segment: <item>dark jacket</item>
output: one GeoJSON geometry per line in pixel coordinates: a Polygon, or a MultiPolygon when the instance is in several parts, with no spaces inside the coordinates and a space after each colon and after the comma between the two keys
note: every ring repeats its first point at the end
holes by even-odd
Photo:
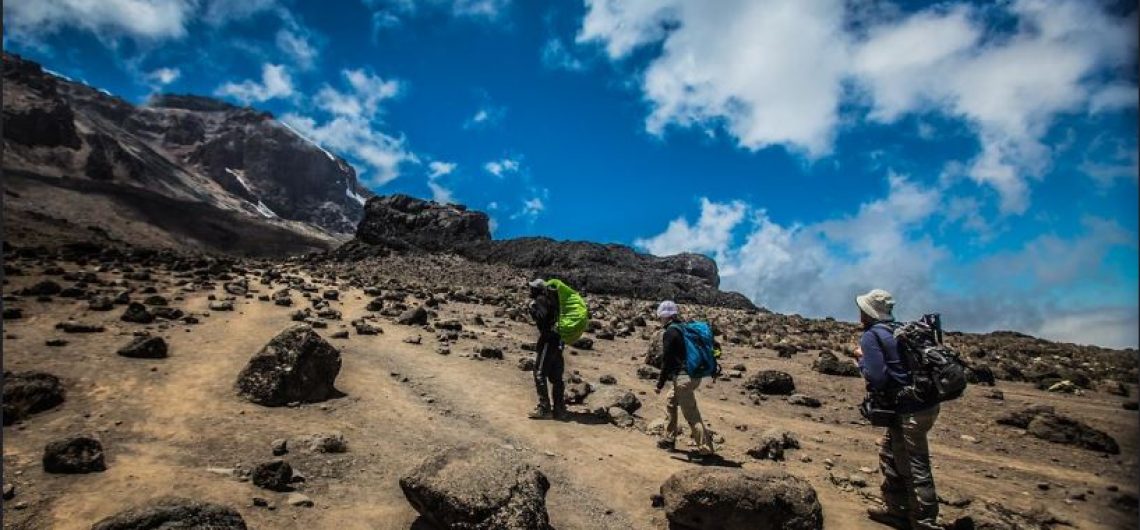
{"type": "Polygon", "coordinates": [[[656,387],[659,389],[663,388],[665,382],[672,379],[685,368],[686,346],[681,331],[670,323],[664,332],[662,340],[663,344],[662,369],[658,379],[656,387]]]}
{"type": "Polygon", "coordinates": [[[556,291],[544,289],[542,290],[536,290],[529,308],[530,314],[540,332],[550,331],[554,329],[558,321],[560,314],[560,310],[556,291]]]}
{"type": "MultiPolygon", "coordinates": [[[[866,382],[868,392],[889,396],[892,400],[898,391],[912,382],[912,377],[905,361],[900,354],[898,345],[890,327],[883,323],[876,323],[865,328],[860,340],[861,357],[859,361],[859,367],[866,382]]],[[[927,403],[899,398],[894,410],[903,413],[917,412],[933,406],[936,402],[927,403]]]]}

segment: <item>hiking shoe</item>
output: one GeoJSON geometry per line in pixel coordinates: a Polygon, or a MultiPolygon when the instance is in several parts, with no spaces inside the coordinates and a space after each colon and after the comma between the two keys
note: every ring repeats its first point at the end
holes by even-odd
{"type": "Polygon", "coordinates": [[[553,419],[557,421],[566,421],[570,418],[568,412],[564,409],[558,410],[560,409],[555,409],[553,413],[553,419]]]}
{"type": "Polygon", "coordinates": [[[907,514],[896,511],[883,507],[867,508],[867,516],[873,521],[901,530],[908,530],[911,528],[907,514]]]}
{"type": "Polygon", "coordinates": [[[534,410],[526,416],[530,419],[549,419],[551,416],[550,410],[544,407],[539,406],[534,410]]]}
{"type": "Polygon", "coordinates": [[[660,439],[656,441],[657,448],[668,451],[672,452],[676,450],[675,444],[675,440],[660,439]]]}

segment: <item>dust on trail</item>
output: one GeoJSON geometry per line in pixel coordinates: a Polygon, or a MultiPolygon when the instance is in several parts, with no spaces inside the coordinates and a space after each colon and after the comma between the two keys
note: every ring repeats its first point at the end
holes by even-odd
{"type": "MultiPolygon", "coordinates": [[[[398,477],[435,448],[467,440],[489,440],[511,445],[551,478],[547,504],[555,528],[665,528],[664,513],[651,507],[650,497],[669,475],[688,466],[656,449],[653,438],[635,430],[587,422],[531,421],[524,417],[536,401],[531,375],[516,368],[521,343],[534,339],[529,325],[491,317],[489,306],[453,303],[439,307],[440,318],[459,318],[476,337],[454,342],[451,355],[437,355],[432,332],[380,320],[384,334],[327,340],[342,350],[342,369],[336,385],[346,396],[319,404],[269,409],[243,401],[233,393],[233,381],[250,356],[291,322],[288,315],[306,301],[294,294],[297,306],[288,309],[254,299],[238,299],[233,312],[211,312],[199,325],[141,326],[117,321],[122,308],[106,313],[88,312],[82,302],[60,299],[48,304],[25,303],[27,318],[6,323],[5,366],[8,370],[43,370],[63,377],[69,396],[61,407],[32,417],[20,427],[5,427],[4,461],[26,509],[6,512],[5,528],[89,528],[93,522],[158,495],[171,494],[233,505],[253,528],[363,529],[412,527],[418,517],[399,490],[398,477]],[[316,502],[313,508],[285,505],[283,496],[208,470],[250,465],[270,458],[271,441],[326,431],[342,431],[350,448],[344,455],[308,455],[292,447],[286,457],[306,478],[301,491],[316,502]],[[80,476],[44,475],[38,463],[44,444],[60,435],[95,432],[105,444],[108,471],[80,476]],[[161,360],[126,359],[114,354],[140,328],[167,338],[172,356],[161,360]],[[52,329],[55,323],[72,317],[106,325],[104,334],[63,334],[52,329]],[[479,344],[501,346],[507,354],[504,361],[478,361],[460,355],[479,344]],[[250,506],[255,495],[277,503],[274,511],[250,506]],[[44,339],[63,336],[71,343],[61,348],[45,348],[44,339]],[[489,322],[485,327],[466,324],[476,312],[489,322]],[[411,334],[424,337],[421,346],[402,342],[411,334]]],[[[1122,528],[1130,517],[1093,503],[1064,503],[1065,491],[1093,490],[1098,500],[1110,485],[1128,486],[1136,471],[1135,413],[1120,411],[1118,398],[1094,392],[1082,397],[1050,395],[1020,384],[1001,383],[1006,402],[989,401],[976,392],[946,405],[931,438],[936,480],[942,494],[996,502],[1024,511],[1042,503],[1080,529],[1122,528]],[[992,421],[1000,413],[1031,402],[1047,402],[1115,435],[1123,456],[1110,458],[1025,437],[992,421]],[[1057,485],[1046,493],[1035,489],[1039,481],[1057,485]],[[979,437],[981,444],[962,441],[962,433],[979,437]]],[[[854,407],[863,392],[861,380],[824,376],[810,370],[810,353],[784,360],[767,351],[731,347],[727,363],[745,363],[748,373],[771,368],[792,373],[799,391],[824,400],[823,409],[804,409],[773,398],[756,406],[743,395],[737,380],[702,386],[698,396],[704,417],[726,440],[721,453],[749,468],[780,467],[809,480],[818,492],[828,528],[882,529],[864,517],[868,496],[877,494],[878,472],[865,475],[870,486],[861,490],[837,488],[829,478],[876,468],[879,430],[859,424],[854,407]],[[788,453],[788,462],[756,462],[744,454],[753,438],[772,426],[798,434],[803,448],[788,453]]],[[[638,415],[650,421],[661,415],[662,398],[634,374],[647,344],[636,337],[595,341],[595,349],[567,355],[567,374],[577,370],[588,382],[610,373],[643,401],[638,415]]],[[[367,313],[362,292],[341,287],[342,320],[318,332],[326,337],[367,313]]],[[[172,304],[194,314],[207,311],[206,292],[183,293],[167,287],[160,294],[187,297],[172,304]]],[[[33,278],[21,278],[6,288],[15,289],[33,278]]]]}

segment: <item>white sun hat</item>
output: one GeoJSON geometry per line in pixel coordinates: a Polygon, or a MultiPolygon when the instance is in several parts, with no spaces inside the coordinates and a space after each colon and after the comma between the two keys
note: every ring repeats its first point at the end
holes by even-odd
{"type": "Polygon", "coordinates": [[[873,289],[867,293],[856,297],[856,302],[858,306],[864,313],[878,321],[888,322],[894,320],[892,313],[895,303],[891,294],[885,290],[879,289],[873,289]]]}

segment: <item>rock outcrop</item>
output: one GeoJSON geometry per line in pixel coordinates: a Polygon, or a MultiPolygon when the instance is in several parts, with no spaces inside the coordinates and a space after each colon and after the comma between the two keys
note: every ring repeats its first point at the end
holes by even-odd
{"type": "Polygon", "coordinates": [[[437,527],[471,530],[510,529],[545,529],[550,526],[544,499],[550,484],[544,474],[528,464],[521,461],[515,452],[497,445],[485,444],[466,444],[442,450],[428,457],[420,464],[399,479],[400,486],[411,505],[428,521],[437,527]]]}
{"type": "Polygon", "coordinates": [[[627,246],[531,237],[506,240],[491,240],[487,215],[458,205],[443,205],[402,195],[376,197],[369,200],[354,239],[331,254],[332,259],[353,261],[388,252],[438,252],[454,254],[479,263],[500,264],[528,271],[533,275],[561,278],[582,292],[628,296],[646,300],[672,299],[682,303],[695,303],[745,309],[756,309],[755,305],[740,293],[720,292],[718,270],[714,261],[702,255],[689,254],[661,257],[640,253],[627,246]]]}

